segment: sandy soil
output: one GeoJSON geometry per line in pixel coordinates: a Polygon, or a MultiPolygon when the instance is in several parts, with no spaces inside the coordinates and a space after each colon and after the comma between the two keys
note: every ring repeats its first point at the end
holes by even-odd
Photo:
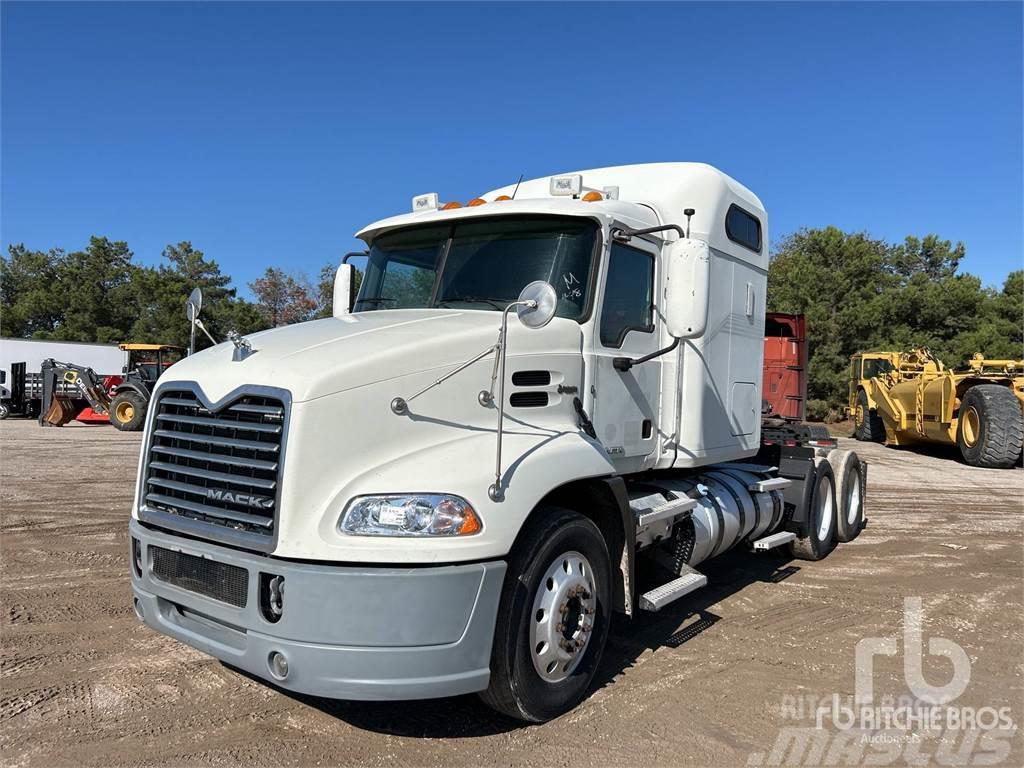
{"type": "MultiPolygon", "coordinates": [[[[419,703],[369,704],[299,698],[271,689],[137,623],[130,606],[126,529],[140,438],[103,427],[40,428],[30,421],[0,422],[2,653],[0,671],[0,763],[13,766],[246,765],[747,765],[770,764],[784,728],[809,724],[793,702],[854,692],[854,645],[864,637],[902,637],[904,597],[922,598],[925,638],[944,637],[962,646],[971,662],[970,683],[955,705],[1009,708],[1014,722],[1024,721],[1024,471],[977,470],[943,452],[918,453],[843,442],[869,460],[869,525],[859,538],[818,563],[790,561],[780,555],[737,553],[706,565],[710,585],[658,614],[616,625],[596,689],[576,711],[544,726],[525,727],[491,714],[472,697],[419,703]]],[[[875,695],[907,694],[901,657],[876,660],[875,695]]],[[[1024,765],[1020,731],[987,753],[974,741],[968,756],[993,758],[1006,765],[1024,765]]],[[[950,679],[950,662],[932,657],[924,661],[925,676],[937,686],[950,679]]],[[[936,740],[927,733],[915,752],[936,765],[936,740]]],[[[830,756],[791,754],[787,762],[821,763],[830,756]]],[[[836,757],[838,764],[857,764],[868,758],[860,753],[836,757]]],[[[909,762],[901,743],[891,763],[909,762]]]]}

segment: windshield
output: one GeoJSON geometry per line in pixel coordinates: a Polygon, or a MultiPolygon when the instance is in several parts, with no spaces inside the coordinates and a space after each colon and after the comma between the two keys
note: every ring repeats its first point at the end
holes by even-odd
{"type": "Polygon", "coordinates": [[[541,279],[554,285],[559,298],[556,316],[581,321],[587,314],[590,278],[598,225],[586,219],[558,217],[502,217],[396,231],[377,238],[369,251],[369,258],[353,312],[389,309],[433,307],[490,310],[499,310],[517,299],[524,285],[541,279]]]}
{"type": "Polygon", "coordinates": [[[894,368],[889,360],[881,359],[866,359],[863,363],[863,378],[868,379],[878,377],[891,371],[894,368]]]}

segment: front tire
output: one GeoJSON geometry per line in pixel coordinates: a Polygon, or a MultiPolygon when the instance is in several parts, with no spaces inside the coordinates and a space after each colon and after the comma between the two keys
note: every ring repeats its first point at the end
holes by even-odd
{"type": "Polygon", "coordinates": [[[479,695],[488,706],[514,718],[531,722],[545,722],[570,710],[584,698],[594,677],[606,643],[610,620],[611,570],[607,544],[595,524],[575,511],[549,507],[524,531],[511,554],[497,618],[491,658],[490,686],[479,695]]]}
{"type": "Polygon", "coordinates": [[[121,431],[138,431],[142,429],[145,422],[148,405],[147,401],[134,391],[124,391],[117,394],[111,403],[109,410],[109,420],[114,427],[121,431]]]}
{"type": "Polygon", "coordinates": [[[854,435],[857,440],[872,442],[882,442],[885,438],[885,429],[881,418],[869,406],[868,400],[865,390],[859,390],[854,415],[855,431],[854,435]]]}
{"type": "Polygon", "coordinates": [[[957,430],[957,444],[965,461],[972,466],[988,468],[1010,468],[1018,463],[1024,441],[1024,418],[1019,401],[1008,386],[986,384],[974,386],[967,390],[960,406],[957,430]]]}

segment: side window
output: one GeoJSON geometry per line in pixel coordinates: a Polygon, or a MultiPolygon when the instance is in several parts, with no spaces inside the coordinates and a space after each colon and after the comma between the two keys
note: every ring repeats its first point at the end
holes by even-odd
{"type": "Polygon", "coordinates": [[[600,340],[605,347],[621,347],[626,334],[631,330],[653,332],[653,300],[654,258],[650,253],[615,243],[611,249],[600,327],[600,340]]]}
{"type": "Polygon", "coordinates": [[[761,252],[761,225],[759,220],[751,214],[735,205],[731,205],[726,216],[726,233],[729,239],[757,252],[761,252]]]}

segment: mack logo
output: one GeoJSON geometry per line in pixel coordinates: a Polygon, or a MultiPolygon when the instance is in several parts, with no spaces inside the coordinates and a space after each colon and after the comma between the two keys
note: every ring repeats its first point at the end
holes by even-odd
{"type": "Polygon", "coordinates": [[[262,509],[272,509],[274,503],[273,499],[253,494],[240,493],[214,488],[207,488],[205,498],[218,501],[237,504],[262,509]]]}

